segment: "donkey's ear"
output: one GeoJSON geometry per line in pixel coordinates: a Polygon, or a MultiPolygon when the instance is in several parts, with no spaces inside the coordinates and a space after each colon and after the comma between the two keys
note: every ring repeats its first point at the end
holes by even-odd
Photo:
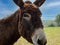
{"type": "Polygon", "coordinates": [[[37,0],[33,3],[37,6],[39,7],[46,1],[44,0],[37,0]]]}
{"type": "Polygon", "coordinates": [[[22,8],[24,4],[23,0],[12,0],[21,8],[22,8]]]}

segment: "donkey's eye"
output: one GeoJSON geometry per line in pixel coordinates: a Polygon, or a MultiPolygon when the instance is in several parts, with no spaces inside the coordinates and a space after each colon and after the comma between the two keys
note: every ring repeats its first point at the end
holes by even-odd
{"type": "Polygon", "coordinates": [[[24,17],[29,17],[27,13],[24,13],[24,17]]]}
{"type": "Polygon", "coordinates": [[[28,13],[24,13],[23,17],[29,17],[29,14],[28,13]]]}
{"type": "Polygon", "coordinates": [[[24,13],[23,18],[24,19],[28,21],[31,19],[31,15],[28,13],[24,13]]]}

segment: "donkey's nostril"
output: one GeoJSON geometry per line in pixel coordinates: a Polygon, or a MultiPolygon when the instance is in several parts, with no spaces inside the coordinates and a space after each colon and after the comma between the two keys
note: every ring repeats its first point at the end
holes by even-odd
{"type": "Polygon", "coordinates": [[[43,45],[41,41],[38,39],[37,43],[40,45],[43,45]]]}
{"type": "Polygon", "coordinates": [[[47,41],[43,41],[38,39],[37,43],[39,44],[37,45],[46,45],[47,41]]]}

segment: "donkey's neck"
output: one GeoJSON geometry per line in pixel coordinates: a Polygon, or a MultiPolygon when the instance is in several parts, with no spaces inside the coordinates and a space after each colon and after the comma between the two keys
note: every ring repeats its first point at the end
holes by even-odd
{"type": "Polygon", "coordinates": [[[0,44],[5,45],[10,45],[11,43],[11,45],[15,42],[17,41],[17,38],[18,40],[20,36],[18,32],[18,20],[19,22],[18,17],[20,15],[18,15],[20,12],[18,9],[15,13],[4,19],[1,19],[0,22],[0,44]],[[3,35],[2,36],[2,34],[3,34],[3,35]],[[4,41],[3,42],[3,40],[4,40],[4,41]],[[2,42],[2,43],[1,44],[1,42],[2,42]]]}

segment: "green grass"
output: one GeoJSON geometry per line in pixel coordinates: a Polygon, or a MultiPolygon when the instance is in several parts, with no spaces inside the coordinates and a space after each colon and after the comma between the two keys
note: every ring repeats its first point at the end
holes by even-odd
{"type": "MultiPolygon", "coordinates": [[[[60,45],[60,27],[45,27],[45,29],[44,27],[47,39],[47,45],[60,45]]],[[[14,45],[33,45],[29,43],[26,41],[26,40],[21,37],[14,45]]]]}
{"type": "Polygon", "coordinates": [[[47,27],[49,28],[45,28],[45,30],[48,41],[47,45],[60,45],[60,27],[47,27]]]}

